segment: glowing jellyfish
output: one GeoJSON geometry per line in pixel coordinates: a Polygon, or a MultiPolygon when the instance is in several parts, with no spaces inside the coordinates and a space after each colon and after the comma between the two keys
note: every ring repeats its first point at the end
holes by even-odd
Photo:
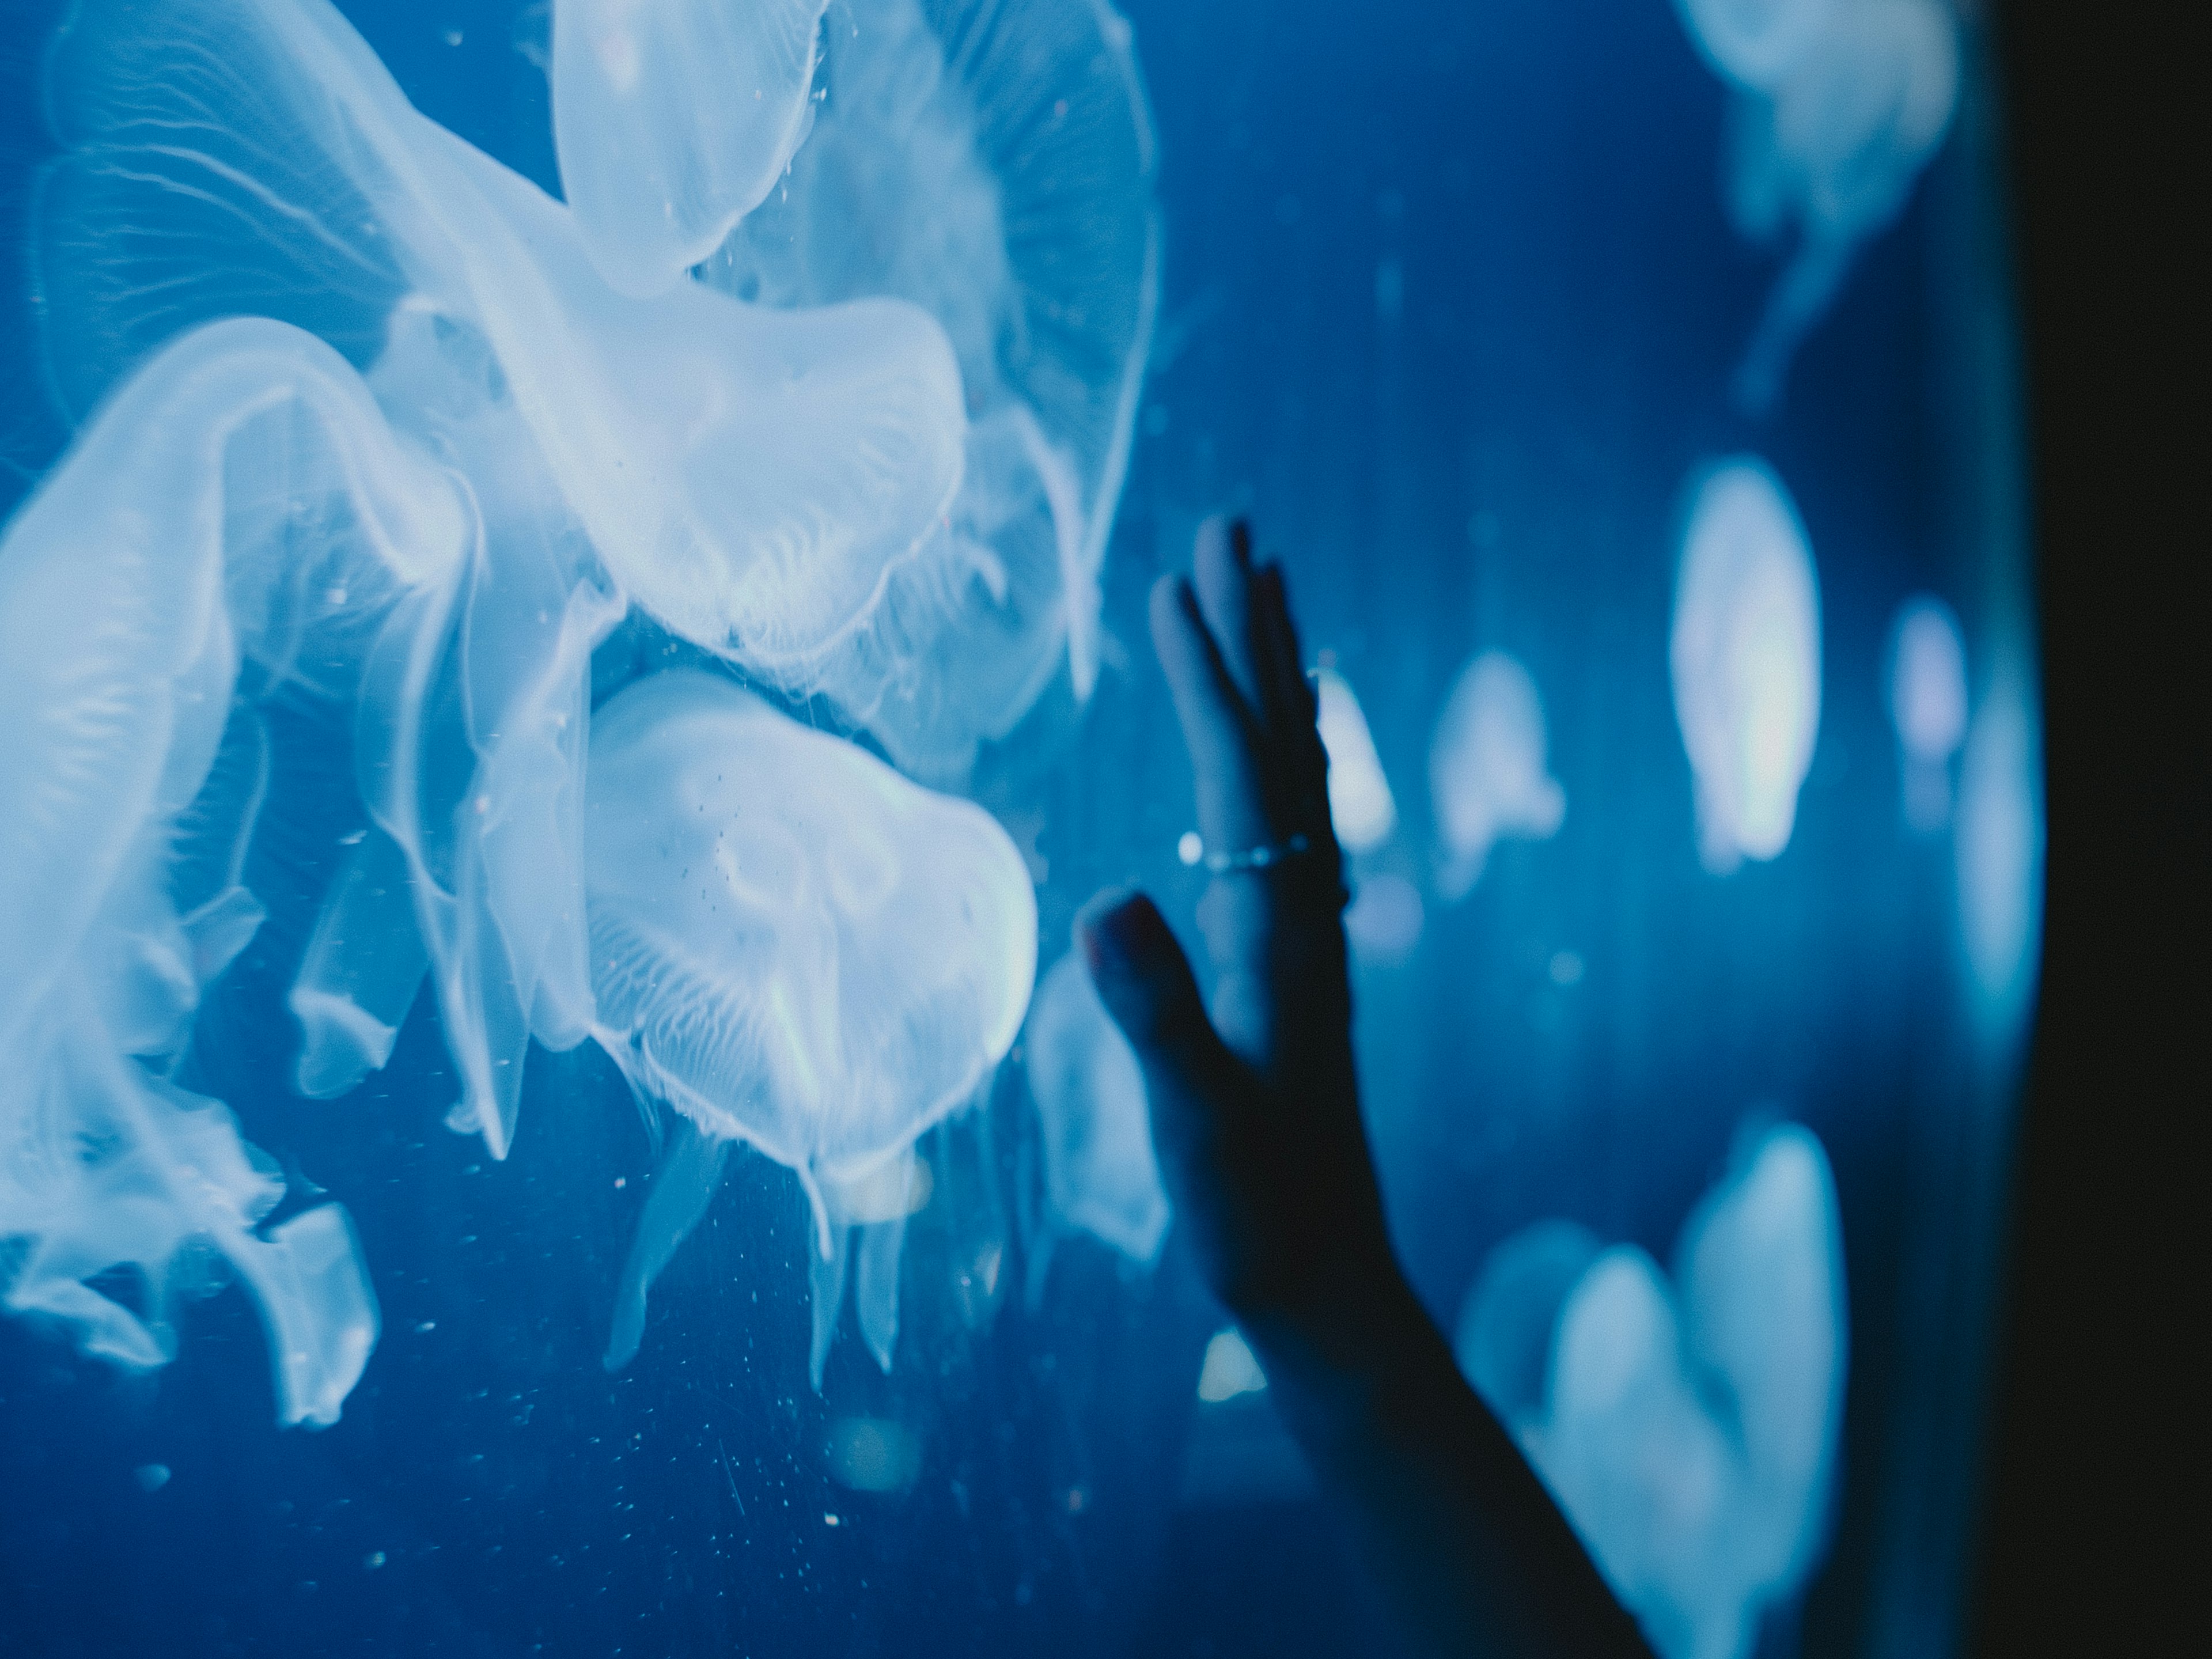
{"type": "Polygon", "coordinates": [[[1856,246],[1893,221],[1947,131],[1959,98],[1960,60],[1955,23],[1942,0],[1679,0],[1686,27],[1708,63],[1734,89],[1725,194],[1731,217],[1746,238],[1769,244],[1795,228],[1796,247],[1767,304],[1735,380],[1738,401],[1756,413],[1771,407],[1797,346],[1841,288],[1856,246]]]}
{"type": "Polygon", "coordinates": [[[1171,1218],[1152,1144],[1146,1089],[1135,1054],[1107,1012],[1079,960],[1073,954],[1062,957],[1042,979],[1030,1012],[1024,1053],[1030,1087],[1041,1121],[1045,1194],[1051,1230],[1031,1252],[1031,1299],[1041,1294],[1052,1234],[1085,1231],[1133,1262],[1147,1266],[1158,1259],[1171,1218]]]}
{"type": "MultiPolygon", "coordinates": [[[[634,685],[599,712],[592,732],[586,842],[597,1036],[645,1100],[666,1103],[687,1121],[675,1145],[688,1191],[712,1184],[711,1160],[686,1139],[742,1139],[799,1174],[817,1221],[813,1370],[817,1383],[850,1264],[861,1329],[878,1360],[888,1368],[896,1336],[897,1261],[918,1135],[973,1098],[1011,1046],[1029,1000],[1036,951],[1035,895],[1019,852],[992,818],[971,804],[922,791],[855,746],[793,721],[723,679],[672,671],[634,685]]],[[[623,1294],[633,1309],[704,1202],[689,1196],[647,1213],[623,1294]]],[[[608,1363],[620,1364],[635,1340],[635,1323],[619,1324],[608,1363]]]]}
{"type": "Polygon", "coordinates": [[[568,209],[414,111],[367,46],[325,0],[86,0],[56,40],[48,99],[68,151],[41,174],[34,219],[34,264],[51,370],[64,401],[80,409],[136,356],[191,321],[246,311],[307,326],[366,368],[385,350],[398,319],[514,416],[515,440],[623,592],[674,632],[784,682],[802,686],[881,603],[888,574],[939,527],[961,478],[965,424],[958,367],[941,327],[912,304],[878,298],[804,313],[747,305],[689,282],[650,301],[623,298],[600,280],[568,209]]]}
{"type": "Polygon", "coordinates": [[[1906,824],[1917,834],[1941,830],[1949,820],[1952,803],[1950,764],[1966,736],[1968,696],[1963,641],[1956,617],[1942,600],[1923,595],[1905,602],[1893,624],[1889,646],[1888,708],[1899,743],[1903,771],[1902,808],[1906,824]]]}
{"type": "Polygon", "coordinates": [[[1730,1174],[1699,1204],[1680,1236],[1674,1284],[1634,1246],[1604,1249],[1589,1231],[1566,1222],[1546,1222],[1498,1247],[1467,1303],[1456,1345],[1462,1368],[1516,1433],[1613,1585],[1667,1659],[1731,1659],[1749,1650],[1762,1608],[1794,1593],[1811,1573],[1823,1540],[1840,1422],[1845,1340],[1840,1233],[1832,1179],[1819,1142],[1803,1128],[1784,1125],[1742,1146],[1730,1174]]]}
{"type": "Polygon", "coordinates": [[[738,220],[765,198],[807,133],[819,25],[829,0],[773,0],[733,7],[710,0],[557,0],[554,11],[550,78],[555,133],[563,190],[597,269],[616,291],[641,298],[665,292],[718,246],[738,220]]]}
{"type": "Polygon", "coordinates": [[[0,1237],[15,1246],[5,1305],[64,1324],[88,1352],[136,1369],[163,1364],[175,1351],[168,1310],[179,1291],[207,1286],[210,1255],[225,1260],[253,1295],[269,1334],[281,1422],[332,1423],[376,1340],[377,1310],[345,1212],[332,1203],[264,1225],[286,1188],[270,1160],[245,1145],[228,1109],[173,1081],[202,993],[252,936],[263,911],[241,881],[246,847],[269,781],[265,738],[252,702],[233,698],[246,664],[262,690],[339,669],[356,605],[374,613],[453,563],[465,524],[450,479],[392,434],[361,380],[329,347],[282,323],[239,319],[185,336],[118,390],[0,542],[0,1237]],[[144,1302],[131,1308],[94,1284],[120,1267],[136,1273],[144,1302]]]}
{"type": "Polygon", "coordinates": [[[956,362],[939,325],[911,305],[877,300],[799,314],[746,306],[687,282],[654,301],[625,301],[599,281],[567,209],[412,111],[358,36],[321,0],[228,0],[137,7],[88,0],[57,40],[49,88],[68,151],[41,177],[35,239],[50,365],[65,399],[81,403],[144,351],[198,318],[243,309],[284,316],[319,332],[366,368],[386,411],[465,475],[481,532],[466,562],[388,621],[362,671],[356,748],[376,833],[359,845],[333,890],[293,1001],[307,1035],[298,1082],[313,1094],[339,1093],[385,1057],[423,968],[431,977],[464,1091],[453,1123],[481,1130],[495,1156],[510,1143],[529,1040],[559,1048],[580,1041],[590,1024],[579,829],[588,654],[633,597],[672,629],[797,686],[869,618],[894,566],[937,528],[960,477],[964,429],[956,362]]]}
{"type": "Polygon", "coordinates": [[[1516,658],[1491,650],[1477,655],[1460,673],[1439,719],[1430,750],[1430,781],[1437,822],[1447,859],[1437,882],[1446,900],[1462,898],[1480,878],[1492,847],[1503,839],[1546,840],[1557,833],[1566,812],[1564,790],[1548,774],[1544,710],[1533,680],[1516,658]]]}
{"type": "Polygon", "coordinates": [[[1798,514],[1780,480],[1763,461],[1745,455],[1712,465],[1692,481],[1675,586],[1669,654],[1675,710],[1693,775],[1701,857],[1709,871],[1726,874],[1743,860],[1771,860],[1786,848],[1794,826],[1798,793],[1809,768],[1819,726],[1821,668],[1820,601],[1811,550],[1798,514]]]}
{"type": "Polygon", "coordinates": [[[1397,809],[1365,716],[1349,683],[1334,668],[1322,667],[1317,673],[1317,723],[1329,763],[1328,787],[1332,818],[1339,841],[1347,851],[1358,854],[1373,850],[1389,839],[1397,823],[1397,809]]]}
{"type": "Polygon", "coordinates": [[[915,302],[943,325],[957,352],[972,426],[963,493],[938,541],[896,572],[878,629],[854,637],[853,659],[833,669],[825,685],[909,771],[942,776],[964,769],[980,741],[1003,736],[1047,688],[1065,647],[1075,697],[1087,698],[1097,675],[1100,570],[1125,471],[1160,281],[1152,127],[1127,23],[1103,0],[858,0],[837,9],[826,33],[823,100],[785,185],[740,223],[704,276],[743,297],[776,306],[815,306],[882,293],[915,302]]]}

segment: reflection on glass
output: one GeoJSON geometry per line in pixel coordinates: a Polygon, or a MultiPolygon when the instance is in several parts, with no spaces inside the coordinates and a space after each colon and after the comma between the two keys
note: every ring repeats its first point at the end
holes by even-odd
{"type": "Polygon", "coordinates": [[[1933,834],[1948,824],[1952,806],[1950,766],[1966,735],[1968,690],[1963,641],[1955,614],[1941,599],[1920,595],[1902,605],[1891,629],[1887,702],[1903,763],[1901,808],[1907,825],[1917,834],[1933,834]]]}

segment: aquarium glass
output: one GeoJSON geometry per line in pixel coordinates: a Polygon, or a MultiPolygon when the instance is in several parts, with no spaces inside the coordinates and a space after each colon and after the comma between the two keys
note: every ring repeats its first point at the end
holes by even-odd
{"type": "Polygon", "coordinates": [[[1418,0],[1393,11],[1212,0],[4,0],[0,112],[0,1655],[571,1655],[1388,1654],[1393,1638],[1241,1335],[1201,1288],[1154,1158],[1141,1075],[1069,945],[1077,909],[1104,887],[1141,884],[1188,933],[1211,857],[1144,616],[1209,514],[1242,513],[1285,570],[1313,674],[1346,876],[1362,1099],[1399,1254],[1419,1295],[1666,1659],[1952,1650],[1973,1528],[2007,1158],[2038,966],[2042,855],[2039,708],[1996,99],[1982,10],[1942,0],[1418,0]]]}

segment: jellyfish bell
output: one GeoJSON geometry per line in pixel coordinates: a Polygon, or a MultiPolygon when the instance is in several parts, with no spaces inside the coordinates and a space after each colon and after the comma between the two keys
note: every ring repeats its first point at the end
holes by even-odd
{"type": "Polygon", "coordinates": [[[257,714],[237,700],[244,666],[266,688],[304,672],[339,674],[331,653],[352,639],[337,591],[374,610],[452,566],[465,526],[448,477],[392,434],[356,374],[329,346],[283,323],[240,318],[185,334],[118,387],[0,539],[0,647],[13,670],[0,693],[0,793],[15,805],[0,832],[0,1046],[10,1060],[0,1102],[0,1237],[26,1241],[3,1295],[10,1310],[61,1322],[88,1351],[133,1369],[161,1364],[175,1352],[168,1311],[179,1286],[204,1285],[209,1256],[224,1259],[252,1292],[270,1336],[280,1422],[334,1422],[377,1337],[376,1305],[344,1211],[327,1204],[267,1224],[286,1187],[267,1158],[245,1145],[227,1108],[173,1081],[201,994],[252,935],[262,911],[243,884],[244,847],[268,785],[266,741],[257,714]],[[144,1305],[129,1308],[93,1282],[125,1267],[145,1285],[144,1305]]]}
{"type": "Polygon", "coordinates": [[[882,293],[915,302],[942,325],[955,348],[972,422],[963,497],[951,513],[960,531],[905,568],[886,604],[899,628],[888,649],[861,639],[854,660],[836,665],[823,684],[908,769],[957,774],[981,742],[1003,737],[1046,689],[1065,651],[1074,699],[1087,698],[1097,672],[1101,568],[1127,465],[1160,282],[1151,120],[1127,22],[1103,0],[857,0],[826,29],[823,100],[784,185],[740,222],[702,276],[763,305],[811,307],[882,293]]]}
{"type": "Polygon", "coordinates": [[[1338,839],[1347,851],[1357,854],[1372,851],[1389,839],[1397,824],[1397,807],[1364,714],[1349,682],[1334,668],[1323,666],[1316,675],[1317,726],[1328,758],[1328,787],[1332,820],[1338,839]]]}
{"type": "Polygon", "coordinates": [[[1771,860],[1785,848],[1794,827],[1798,793],[1809,768],[1820,721],[1821,656],[1819,593],[1811,550],[1797,512],[1781,481],[1764,461],[1743,455],[1711,465],[1692,477],[1674,588],[1669,656],[1675,710],[1692,773],[1701,859],[1712,873],[1727,874],[1745,860],[1771,860]]]}
{"type": "Polygon", "coordinates": [[[720,244],[737,221],[764,199],[807,134],[820,24],[829,0],[773,0],[736,7],[705,0],[645,4],[637,0],[558,0],[553,9],[550,76],[555,138],[563,189],[596,270],[615,291],[638,298],[666,291],[720,244]]]}
{"type": "Polygon", "coordinates": [[[674,632],[786,683],[803,682],[880,601],[888,575],[937,529],[960,482],[966,424],[957,364],[940,326],[915,306],[878,297],[804,313],[745,304],[684,282],[653,301],[625,298],[600,280],[569,210],[416,112],[362,40],[325,0],[82,0],[50,57],[49,98],[66,150],[42,172],[33,204],[33,261],[50,378],[66,407],[81,408],[143,353],[194,321],[238,313],[272,315],[310,329],[367,370],[412,313],[446,320],[438,344],[512,408],[541,474],[622,590],[674,632]]]}
{"type": "Polygon", "coordinates": [[[1854,0],[1677,0],[1677,9],[1693,45],[1717,74],[1742,88],[1770,88],[1800,60],[1819,38],[1831,15],[1854,0]]]}
{"type": "Polygon", "coordinates": [[[1036,951],[1035,894],[1018,850],[993,819],[973,805],[925,792],[854,745],[800,725],[721,678],[674,670],[635,684],[598,712],[592,738],[586,837],[596,1035],[644,1099],[669,1106],[710,1139],[744,1141],[799,1174],[816,1219],[817,1376],[850,1257],[862,1329],[886,1364],[896,1318],[898,1206],[882,1201],[885,1185],[909,1176],[914,1141],[975,1096],[1010,1048],[1028,1002],[1036,951]]]}
{"type": "Polygon", "coordinates": [[[1047,1235],[1032,1251],[1031,1301],[1040,1296],[1052,1237],[1085,1232],[1139,1267],[1157,1261],[1169,1227],[1170,1212],[1152,1139],[1147,1099],[1136,1055],[1109,1015],[1076,953],[1062,957],[1042,979],[1030,1010],[1023,1056],[1041,1128],[1047,1235]]]}
{"type": "Polygon", "coordinates": [[[1951,763],[1966,738],[1968,693],[1963,640],[1956,616],[1942,600],[1924,594],[1905,602],[1892,625],[1887,655],[1887,703],[1898,740],[1903,774],[1902,811],[1908,827],[1922,836],[1941,830],[1950,818],[1952,802],[1951,763]]]}
{"type": "Polygon", "coordinates": [[[1462,898],[1480,878],[1492,848],[1503,839],[1545,840],[1557,833],[1565,813],[1565,792],[1547,771],[1547,737],[1541,702],[1534,681],[1518,660],[1503,652],[1486,651],[1470,661],[1457,678],[1437,723],[1430,750],[1430,780],[1437,824],[1446,857],[1438,884],[1446,900],[1462,898]]]}

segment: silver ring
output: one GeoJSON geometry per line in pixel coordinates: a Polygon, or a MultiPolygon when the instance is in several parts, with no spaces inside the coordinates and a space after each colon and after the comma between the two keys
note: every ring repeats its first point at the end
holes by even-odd
{"type": "Polygon", "coordinates": [[[1265,843],[1234,851],[1206,851],[1195,835],[1185,835],[1179,852],[1185,865],[1201,865],[1209,873],[1219,875],[1265,870],[1311,852],[1311,844],[1305,834],[1297,833],[1279,842],[1265,843]]]}

